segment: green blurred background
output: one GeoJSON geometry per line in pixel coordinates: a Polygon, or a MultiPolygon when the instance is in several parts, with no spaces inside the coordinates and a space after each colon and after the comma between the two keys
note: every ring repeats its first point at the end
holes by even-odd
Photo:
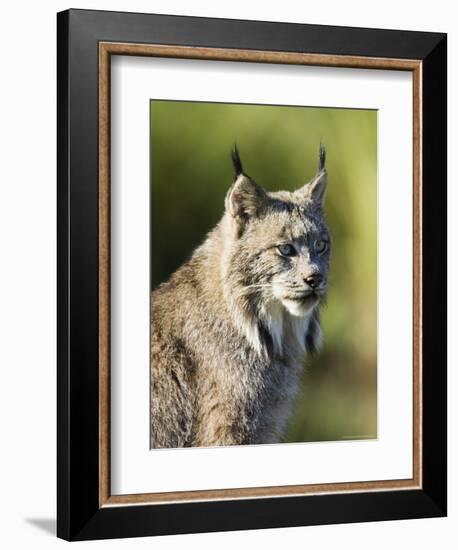
{"type": "Polygon", "coordinates": [[[325,346],[317,356],[307,358],[301,388],[286,441],[293,442],[376,438],[377,434],[376,402],[377,259],[377,111],[368,110],[187,102],[151,100],[151,284],[153,289],[183,263],[223,214],[224,197],[233,180],[230,150],[237,143],[245,171],[268,190],[294,190],[315,174],[320,140],[325,144],[327,152],[328,188],[325,207],[333,241],[327,305],[321,312],[325,346]]]}

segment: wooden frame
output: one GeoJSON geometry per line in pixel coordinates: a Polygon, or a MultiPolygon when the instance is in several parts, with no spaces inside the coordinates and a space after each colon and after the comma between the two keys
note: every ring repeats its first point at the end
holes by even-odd
{"type": "Polygon", "coordinates": [[[438,34],[218,20],[71,10],[58,15],[59,77],[59,179],[59,291],[58,452],[58,535],[67,539],[78,539],[336,522],[444,515],[446,499],[445,392],[445,138],[445,76],[446,37],[438,34]],[[113,54],[289,64],[372,68],[413,72],[414,244],[413,316],[414,320],[413,479],[399,480],[128,495],[110,495],[109,341],[110,289],[109,256],[110,243],[109,182],[110,102],[110,59],[113,54]],[[275,25],[277,39],[265,44],[269,26],[275,25]],[[81,398],[90,405],[83,418],[77,406],[81,398]],[[91,76],[84,83],[78,79],[82,64],[91,76]],[[82,121],[80,93],[85,98],[87,115],[82,121]],[[434,254],[436,270],[423,270],[434,254]],[[90,227],[78,227],[84,213],[90,227]],[[86,300],[85,305],[76,306],[71,297],[86,300]],[[90,160],[86,175],[79,163],[90,160]],[[95,137],[86,142],[89,130],[96,130],[95,137]],[[377,46],[366,40],[377,36],[377,46]],[[219,40],[210,39],[220,29],[219,40]],[[427,288],[438,288],[433,297],[427,288]],[[250,31],[248,40],[241,27],[250,31]],[[280,512],[279,504],[289,510],[280,512]],[[91,321],[84,327],[83,318],[91,321]]]}

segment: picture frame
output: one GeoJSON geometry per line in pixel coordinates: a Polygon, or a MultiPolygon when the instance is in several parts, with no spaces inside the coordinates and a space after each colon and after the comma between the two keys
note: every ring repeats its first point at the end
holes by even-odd
{"type": "Polygon", "coordinates": [[[65,540],[80,540],[417,518],[446,516],[447,485],[446,400],[446,34],[372,29],[80,10],[68,10],[57,15],[58,125],[57,129],[58,251],[58,410],[57,535],[65,540]],[[413,80],[413,284],[413,474],[411,479],[210,490],[149,494],[111,495],[110,486],[110,60],[115,55],[209,60],[364,69],[411,71],[413,80]]]}

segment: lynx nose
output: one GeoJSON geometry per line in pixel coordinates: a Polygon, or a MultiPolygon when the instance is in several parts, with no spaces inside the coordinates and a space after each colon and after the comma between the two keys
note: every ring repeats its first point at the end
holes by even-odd
{"type": "Polygon", "coordinates": [[[315,273],[308,276],[304,279],[306,284],[311,287],[309,288],[315,289],[320,286],[323,281],[323,277],[320,273],[315,273]]]}

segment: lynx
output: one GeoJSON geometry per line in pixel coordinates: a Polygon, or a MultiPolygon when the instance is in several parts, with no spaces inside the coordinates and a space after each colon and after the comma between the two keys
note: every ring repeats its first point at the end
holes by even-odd
{"type": "Polygon", "coordinates": [[[277,443],[282,441],[299,383],[306,352],[318,351],[321,341],[319,310],[326,293],[330,253],[330,234],[324,218],[323,203],[327,182],[324,147],[320,144],[318,169],[314,178],[294,192],[267,192],[245,173],[236,146],[232,154],[235,179],[225,198],[225,211],[220,221],[185,263],[151,294],[151,448],[160,448],[277,443]]]}

